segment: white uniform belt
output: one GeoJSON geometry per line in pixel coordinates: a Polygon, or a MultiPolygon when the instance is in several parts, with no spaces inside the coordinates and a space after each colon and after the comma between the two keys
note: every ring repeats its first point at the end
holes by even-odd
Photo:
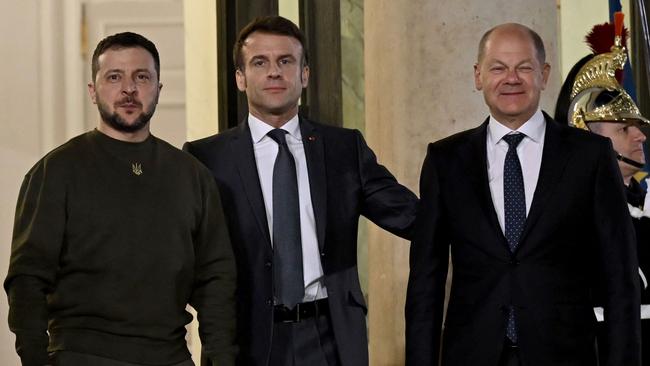
{"type": "MultiPolygon", "coordinates": [[[[643,304],[640,309],[641,317],[641,319],[650,319],[650,304],[643,304]]],[[[596,316],[598,322],[600,322],[604,321],[604,311],[602,307],[594,307],[594,312],[596,316]]]]}

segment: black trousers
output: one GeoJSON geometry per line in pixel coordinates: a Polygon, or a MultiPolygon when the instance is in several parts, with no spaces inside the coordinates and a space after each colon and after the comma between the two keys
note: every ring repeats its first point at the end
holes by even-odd
{"type": "Polygon", "coordinates": [[[274,324],[272,342],[270,361],[269,366],[339,366],[340,362],[330,320],[328,315],[321,314],[311,318],[304,319],[298,322],[291,322],[285,323],[279,322],[274,324]]]}
{"type": "MultiPolygon", "coordinates": [[[[53,366],[145,366],[145,365],[130,363],[107,358],[81,353],[66,351],[59,351],[50,355],[50,364],[53,366]]],[[[168,366],[194,366],[193,360],[189,359],[180,363],[171,364],[168,366]]]]}

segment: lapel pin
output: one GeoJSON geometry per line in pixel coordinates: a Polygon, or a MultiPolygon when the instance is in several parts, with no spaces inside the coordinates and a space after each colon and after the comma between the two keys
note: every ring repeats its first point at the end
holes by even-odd
{"type": "Polygon", "coordinates": [[[311,141],[315,141],[316,139],[316,137],[314,136],[308,136],[308,140],[311,141]]]}

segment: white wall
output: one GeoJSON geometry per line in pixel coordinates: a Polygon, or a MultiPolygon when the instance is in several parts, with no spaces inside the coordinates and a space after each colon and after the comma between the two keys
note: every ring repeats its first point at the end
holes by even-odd
{"type": "MultiPolygon", "coordinates": [[[[40,110],[39,88],[40,78],[39,46],[40,32],[40,0],[23,0],[21,1],[0,1],[0,47],[3,51],[0,60],[0,104],[2,108],[2,121],[0,127],[0,212],[0,278],[4,281],[9,261],[11,235],[16,199],[23,175],[41,156],[40,110]]],[[[0,363],[4,366],[16,366],[20,364],[14,350],[14,337],[6,325],[8,306],[6,297],[3,290],[0,299],[0,363]]]]}
{"type": "Polygon", "coordinates": [[[186,100],[187,140],[194,140],[216,133],[218,128],[218,110],[217,106],[218,94],[218,84],[217,65],[216,2],[209,0],[184,0],[185,29],[186,100]]]}
{"type": "MultiPolygon", "coordinates": [[[[575,63],[583,57],[591,52],[584,41],[587,34],[594,25],[604,23],[609,21],[609,5],[607,1],[603,0],[559,0],[560,28],[560,67],[555,70],[561,70],[563,81],[575,63]]],[[[630,24],[630,13],[629,0],[622,0],[622,10],[625,15],[625,25],[629,30],[630,24]]]]}

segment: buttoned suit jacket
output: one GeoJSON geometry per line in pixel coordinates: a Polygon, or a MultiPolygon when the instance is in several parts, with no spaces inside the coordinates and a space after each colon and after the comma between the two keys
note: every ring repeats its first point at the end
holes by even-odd
{"type": "MultiPolygon", "coordinates": [[[[324,125],[300,118],[300,126],[306,159],[318,241],[334,335],[342,365],[347,366],[368,364],[365,316],[367,308],[359,283],[357,264],[357,233],[359,216],[363,215],[381,227],[397,235],[409,238],[415,216],[417,197],[405,187],[399,184],[387,169],[377,163],[376,158],[358,131],[324,125]]],[[[238,339],[241,349],[238,365],[267,365],[271,348],[273,321],[272,248],[249,126],[246,120],[239,126],[214,136],[186,144],[184,148],[205,164],[212,172],[219,188],[238,267],[238,339]]]]}
{"type": "Polygon", "coordinates": [[[421,202],[411,247],[406,309],[406,359],[409,366],[438,365],[439,359],[443,366],[496,366],[504,346],[507,310],[511,304],[515,309],[520,359],[523,366],[596,365],[594,299],[593,287],[602,280],[607,290],[606,307],[609,341],[612,346],[609,359],[600,365],[639,365],[639,294],[637,265],[633,229],[627,209],[622,181],[609,140],[581,130],[560,125],[545,114],[546,130],[539,177],[520,243],[514,253],[510,251],[493,206],[488,179],[486,141],[488,120],[478,127],[430,144],[422,169],[420,185],[421,202]],[[450,254],[452,263],[452,286],[443,330],[443,307],[450,254]]]}

